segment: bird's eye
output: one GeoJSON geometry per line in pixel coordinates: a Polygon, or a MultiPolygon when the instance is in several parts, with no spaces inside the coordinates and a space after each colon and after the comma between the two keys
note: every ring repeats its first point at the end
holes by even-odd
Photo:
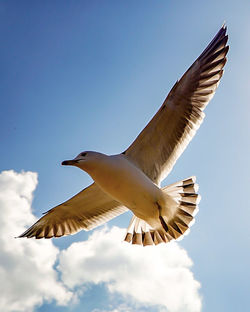
{"type": "Polygon", "coordinates": [[[88,153],[85,152],[81,153],[81,157],[82,155],[83,157],[87,155],[86,154],[88,153]]]}

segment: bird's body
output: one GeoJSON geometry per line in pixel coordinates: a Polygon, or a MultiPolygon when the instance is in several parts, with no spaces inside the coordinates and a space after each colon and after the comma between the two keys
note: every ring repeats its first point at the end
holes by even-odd
{"type": "Polygon", "coordinates": [[[95,182],[67,201],[51,209],[40,219],[19,237],[49,238],[72,234],[82,229],[89,230],[94,228],[121,214],[130,209],[134,214],[127,230],[126,241],[137,244],[150,245],[168,241],[184,236],[194,220],[194,216],[197,212],[200,197],[197,193],[198,187],[195,183],[195,177],[188,178],[162,188],[159,184],[165,179],[172,169],[175,163],[191,140],[205,117],[204,109],[213,96],[222,76],[228,50],[226,28],[224,24],[212,41],[171,90],[159,110],[126,151],[120,154],[110,156],[95,152],[82,152],[72,160],[64,161],[62,165],[72,165],[80,168],[88,173],[95,182]]]}
{"type": "Polygon", "coordinates": [[[152,227],[158,226],[159,220],[159,206],[170,216],[172,200],[171,197],[166,194],[136,166],[127,159],[126,155],[121,154],[109,156],[101,153],[91,152],[87,152],[88,156],[92,158],[91,165],[88,164],[88,161],[77,164],[77,166],[88,173],[102,190],[113,198],[127,207],[139,218],[143,219],[152,227]]]}

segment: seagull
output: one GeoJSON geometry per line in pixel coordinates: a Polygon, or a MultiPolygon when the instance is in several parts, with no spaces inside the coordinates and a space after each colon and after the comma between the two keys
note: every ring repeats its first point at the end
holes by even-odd
{"type": "Polygon", "coordinates": [[[50,238],[73,234],[81,230],[90,230],[129,210],[133,213],[132,218],[127,230],[124,240],[129,243],[141,245],[155,245],[182,238],[188,231],[194,221],[194,217],[198,210],[198,204],[200,200],[196,180],[194,176],[161,188],[161,182],[168,176],[177,160],[183,152],[201,124],[205,116],[203,111],[213,96],[222,76],[228,50],[226,30],[227,26],[223,25],[208,46],[184,74],[175,84],[159,109],[152,119],[125,151],[116,155],[106,155],[102,153],[91,151],[83,151],[73,159],[63,161],[61,165],[70,166],[76,166],[89,174],[94,182],[70,199],[46,212],[40,219],[18,237],[50,238]]]}

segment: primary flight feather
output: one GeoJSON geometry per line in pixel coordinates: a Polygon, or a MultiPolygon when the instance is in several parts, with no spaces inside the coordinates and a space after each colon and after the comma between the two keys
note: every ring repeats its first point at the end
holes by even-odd
{"type": "Polygon", "coordinates": [[[212,41],[171,90],[159,110],[126,151],[120,154],[110,156],[100,153],[88,151],[80,153],[76,158],[62,162],[63,165],[73,165],[87,172],[95,182],[67,201],[53,208],[22,234],[18,237],[49,238],[72,234],[80,230],[90,230],[131,209],[133,215],[124,241],[145,245],[157,244],[179,238],[185,234],[194,220],[194,216],[197,212],[200,197],[197,193],[198,186],[195,182],[195,177],[191,177],[168,186],[161,188],[160,183],[169,174],[177,160],[193,137],[203,120],[205,115],[203,111],[213,96],[222,76],[228,50],[226,28],[224,24],[212,41]]]}

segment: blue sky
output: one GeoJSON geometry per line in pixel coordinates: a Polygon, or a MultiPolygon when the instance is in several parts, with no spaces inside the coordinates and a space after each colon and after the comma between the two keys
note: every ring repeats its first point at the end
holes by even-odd
{"type": "MultiPolygon", "coordinates": [[[[172,1],[44,1],[0,1],[0,25],[1,39],[0,60],[1,124],[1,155],[0,170],[28,171],[37,172],[39,183],[35,191],[32,211],[37,218],[43,212],[72,196],[91,182],[90,176],[75,168],[61,167],[61,161],[75,156],[83,150],[95,150],[110,154],[119,153],[127,147],[156,112],[174,83],[199,55],[225,21],[228,27],[230,49],[224,75],[215,96],[207,108],[205,121],[167,179],[164,184],[171,183],[191,175],[196,175],[202,197],[199,214],[189,236],[177,244],[186,250],[193,263],[191,270],[195,278],[201,285],[199,293],[202,298],[202,311],[247,311],[249,300],[250,231],[248,222],[250,215],[248,194],[249,184],[249,158],[250,110],[249,106],[250,94],[249,62],[250,44],[250,6],[249,1],[172,1]]],[[[71,304],[70,311],[112,311],[131,300],[121,297],[111,298],[104,283],[90,286],[78,299],[78,303],[71,304]]],[[[61,250],[70,248],[73,242],[86,241],[92,233],[81,232],[73,236],[54,240],[52,244],[61,250]]],[[[69,307],[56,306],[55,301],[48,302],[44,300],[34,306],[34,311],[68,311],[69,307]]],[[[126,214],[111,221],[108,226],[127,227],[130,215],[126,214]]],[[[160,311],[157,306],[145,306],[142,311],[160,311]]]]}

